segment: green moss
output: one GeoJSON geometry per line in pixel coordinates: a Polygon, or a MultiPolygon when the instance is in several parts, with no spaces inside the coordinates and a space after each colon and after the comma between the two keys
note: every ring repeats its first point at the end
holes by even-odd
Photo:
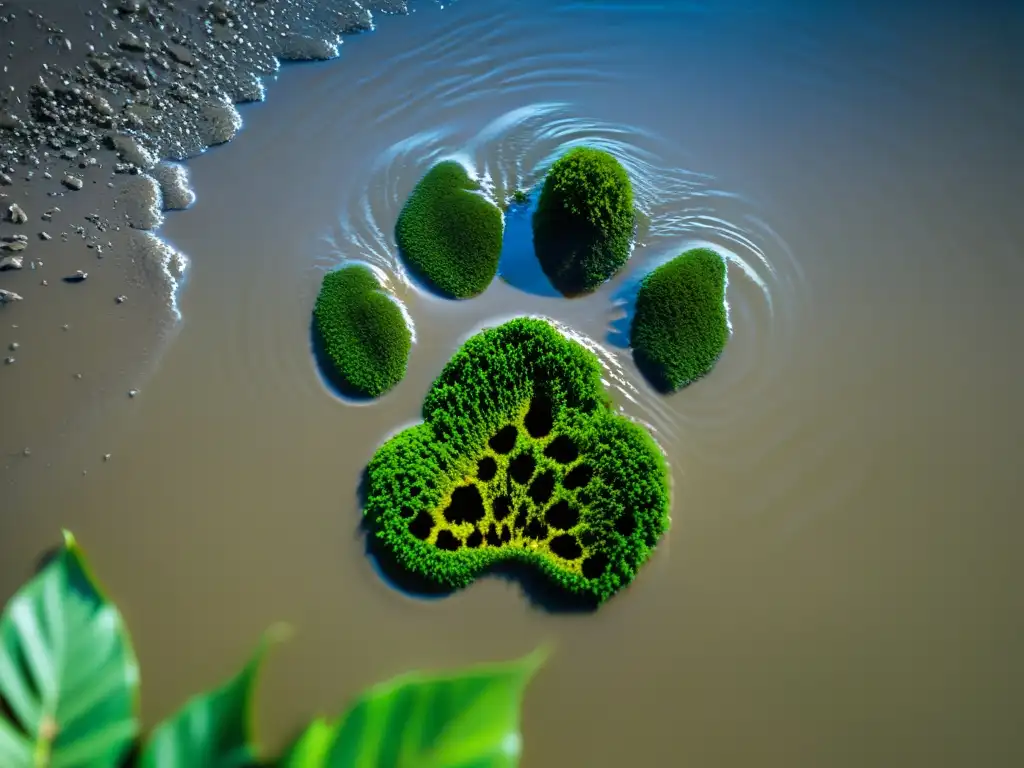
{"type": "Polygon", "coordinates": [[[721,355],[729,335],[725,304],[726,263],[714,250],[700,248],[688,251],[654,270],[644,278],[637,295],[635,313],[631,326],[631,344],[637,365],[653,384],[663,391],[676,391],[709,372],[721,355]]]}
{"type": "Polygon", "coordinates": [[[418,183],[400,214],[396,226],[396,238],[402,256],[416,274],[442,293],[454,298],[469,298],[484,292],[496,275],[502,247],[503,225],[501,211],[479,193],[479,186],[456,161],[447,161],[435,165],[418,183]]]}
{"type": "Polygon", "coordinates": [[[555,162],[546,176],[533,219],[534,248],[543,270],[556,289],[566,295],[586,293],[594,290],[625,265],[629,257],[635,216],[632,187],[628,174],[618,160],[607,152],[591,148],[580,147],[569,151],[555,162]]]}
{"type": "Polygon", "coordinates": [[[526,190],[520,189],[516,189],[513,193],[511,197],[511,201],[517,204],[522,204],[528,202],[528,194],[526,190]]]}
{"type": "Polygon", "coordinates": [[[399,307],[381,288],[373,272],[363,265],[351,265],[325,275],[314,309],[314,325],[320,353],[340,387],[347,392],[375,398],[388,391],[404,377],[411,344],[411,332],[399,307]]]}
{"type": "Polygon", "coordinates": [[[445,589],[463,588],[489,567],[503,561],[520,561],[533,566],[574,596],[599,604],[631,581],[668,527],[669,496],[667,468],[660,450],[645,429],[616,413],[601,383],[601,368],[595,355],[542,319],[520,318],[472,336],[451,359],[425,396],[423,422],[394,436],[378,449],[367,468],[366,520],[378,545],[404,573],[445,589]]]}

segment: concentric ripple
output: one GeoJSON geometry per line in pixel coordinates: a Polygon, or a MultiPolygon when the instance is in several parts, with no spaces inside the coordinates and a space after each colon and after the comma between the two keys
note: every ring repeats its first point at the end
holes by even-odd
{"type": "Polygon", "coordinates": [[[358,174],[357,193],[346,201],[329,241],[329,261],[347,257],[366,261],[388,276],[399,299],[414,297],[420,312],[429,313],[449,303],[417,285],[399,259],[393,225],[415,183],[433,164],[449,158],[461,162],[494,202],[503,203],[517,189],[537,191],[550,164],[567,150],[584,144],[602,149],[619,158],[632,179],[639,216],[637,246],[626,270],[590,297],[566,301],[552,289],[533,255],[529,222],[532,205],[511,207],[506,216],[506,244],[499,270],[500,280],[515,290],[509,299],[489,290],[487,297],[464,303],[468,323],[475,326],[482,306],[488,308],[487,322],[492,322],[496,301],[503,307],[516,304],[515,293],[538,298],[545,312],[573,328],[601,358],[608,385],[621,395],[625,409],[650,425],[670,445],[676,440],[682,427],[707,430],[747,416],[748,408],[737,407],[738,402],[760,403],[786,365],[793,344],[804,277],[799,264],[785,242],[755,213],[754,207],[737,194],[717,189],[713,177],[676,166],[681,151],[642,128],[581,116],[571,103],[549,102],[520,106],[482,123],[474,132],[443,122],[394,143],[358,174]],[[682,406],[675,401],[684,394],[663,399],[645,383],[632,363],[628,347],[629,325],[638,284],[651,269],[687,248],[712,247],[729,262],[727,300],[733,337],[714,375],[715,399],[691,398],[682,406]]]}

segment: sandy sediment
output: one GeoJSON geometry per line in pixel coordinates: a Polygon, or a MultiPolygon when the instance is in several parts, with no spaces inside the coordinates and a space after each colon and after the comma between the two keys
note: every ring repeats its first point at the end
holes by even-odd
{"type": "Polygon", "coordinates": [[[234,137],[243,123],[235,104],[264,100],[264,78],[277,72],[282,61],[331,59],[339,55],[344,36],[373,29],[374,14],[407,12],[405,1],[380,0],[376,2],[291,0],[180,2],[168,0],[89,0],[75,4],[57,0],[0,0],[0,341],[10,362],[0,366],[0,401],[19,404],[19,409],[5,408],[0,448],[5,466],[28,458],[23,449],[72,428],[78,414],[103,398],[133,390],[179,316],[176,295],[188,258],[154,234],[167,211],[187,209],[197,199],[181,162],[234,137]]]}

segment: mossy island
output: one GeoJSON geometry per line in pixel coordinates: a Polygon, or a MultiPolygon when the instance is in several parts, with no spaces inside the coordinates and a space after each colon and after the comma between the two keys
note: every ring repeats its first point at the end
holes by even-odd
{"type": "Polygon", "coordinates": [[[320,364],[328,369],[324,372],[344,394],[371,398],[380,396],[396,385],[405,375],[412,337],[411,331],[399,306],[382,288],[375,274],[366,265],[352,264],[325,275],[313,312],[315,343],[320,364]]]}
{"type": "Polygon", "coordinates": [[[554,163],[546,175],[532,221],[534,249],[543,271],[556,289],[567,296],[589,293],[609,279],[627,263],[630,255],[635,218],[632,184],[625,169],[615,157],[605,151],[586,147],[578,147],[568,151],[554,163]]]}
{"type": "Polygon", "coordinates": [[[676,391],[708,373],[720,357],[728,340],[729,332],[725,300],[726,278],[726,262],[720,255],[711,249],[699,248],[687,251],[653,270],[642,281],[637,294],[635,312],[631,325],[630,340],[635,362],[641,371],[655,387],[663,392],[676,391]]]}
{"type": "Polygon", "coordinates": [[[396,227],[396,239],[401,255],[416,276],[447,297],[461,299],[471,298],[485,291],[496,275],[502,249],[503,221],[501,210],[481,194],[479,184],[471,178],[460,164],[454,161],[444,161],[434,166],[418,183],[399,215],[396,227]]]}
{"type": "Polygon", "coordinates": [[[465,587],[491,566],[514,561],[537,569],[572,598],[594,607],[630,583],[669,526],[668,470],[660,449],[644,428],[615,412],[601,382],[601,368],[595,355],[542,319],[518,318],[474,335],[457,351],[428,391],[423,406],[423,422],[398,433],[379,448],[367,467],[364,515],[375,549],[415,580],[446,591],[465,587]]]}

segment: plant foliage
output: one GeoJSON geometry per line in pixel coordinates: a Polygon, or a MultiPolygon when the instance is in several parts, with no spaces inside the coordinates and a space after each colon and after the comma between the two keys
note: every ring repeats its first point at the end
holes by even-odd
{"type": "MultiPolygon", "coordinates": [[[[241,672],[219,688],[190,700],[181,711],[157,726],[141,749],[142,768],[239,768],[243,766],[276,765],[286,768],[396,768],[406,766],[515,768],[520,754],[520,709],[526,686],[547,654],[541,650],[516,661],[471,667],[458,672],[409,674],[367,690],[338,720],[316,719],[281,759],[266,759],[257,748],[252,725],[255,682],[268,648],[281,632],[269,633],[241,672]]],[[[120,611],[100,591],[71,535],[66,533],[64,546],[54,559],[9,601],[0,620],[0,760],[1,768],[113,768],[125,765],[139,735],[138,702],[139,673],[120,611]]]]}
{"type": "Polygon", "coordinates": [[[497,272],[502,247],[503,221],[500,209],[480,194],[480,185],[470,178],[464,168],[456,161],[445,161],[436,165],[420,180],[399,215],[396,227],[396,239],[402,256],[417,274],[446,296],[461,299],[470,298],[483,292],[493,280],[497,272]]]}
{"type": "Polygon", "coordinates": [[[106,598],[89,573],[82,554],[70,533],[66,535],[63,549],[47,567],[20,590],[7,605],[0,620],[0,697],[14,716],[13,722],[0,718],[0,764],[7,768],[41,768],[45,766],[84,766],[99,768],[119,765],[139,732],[136,711],[139,681],[138,666],[120,613],[106,598]]]}
{"type": "Polygon", "coordinates": [[[725,301],[726,265],[722,257],[711,249],[699,248],[687,251],[654,270],[643,279],[637,295],[635,312],[631,326],[631,344],[636,364],[654,386],[663,391],[676,391],[708,373],[722,354],[729,335],[725,301]]]}
{"type": "Polygon", "coordinates": [[[326,274],[314,308],[315,328],[332,370],[342,390],[363,396],[377,397],[391,389],[404,377],[411,346],[411,331],[398,305],[382,288],[373,272],[364,265],[354,264],[326,274]]]}
{"type": "Polygon", "coordinates": [[[601,382],[601,367],[594,354],[541,319],[519,318],[471,337],[447,364],[425,397],[422,423],[404,430],[380,447],[368,466],[368,489],[364,515],[379,546],[406,572],[446,590],[464,587],[487,568],[504,560],[531,564],[572,595],[598,604],[629,583],[668,527],[668,472],[662,453],[645,429],[615,412],[601,382]]]}
{"type": "Polygon", "coordinates": [[[627,172],[617,159],[605,151],[586,147],[578,147],[570,150],[554,163],[546,176],[533,218],[533,238],[535,251],[543,270],[555,288],[567,296],[591,292],[621,269],[629,259],[635,216],[632,186],[627,172]]]}

